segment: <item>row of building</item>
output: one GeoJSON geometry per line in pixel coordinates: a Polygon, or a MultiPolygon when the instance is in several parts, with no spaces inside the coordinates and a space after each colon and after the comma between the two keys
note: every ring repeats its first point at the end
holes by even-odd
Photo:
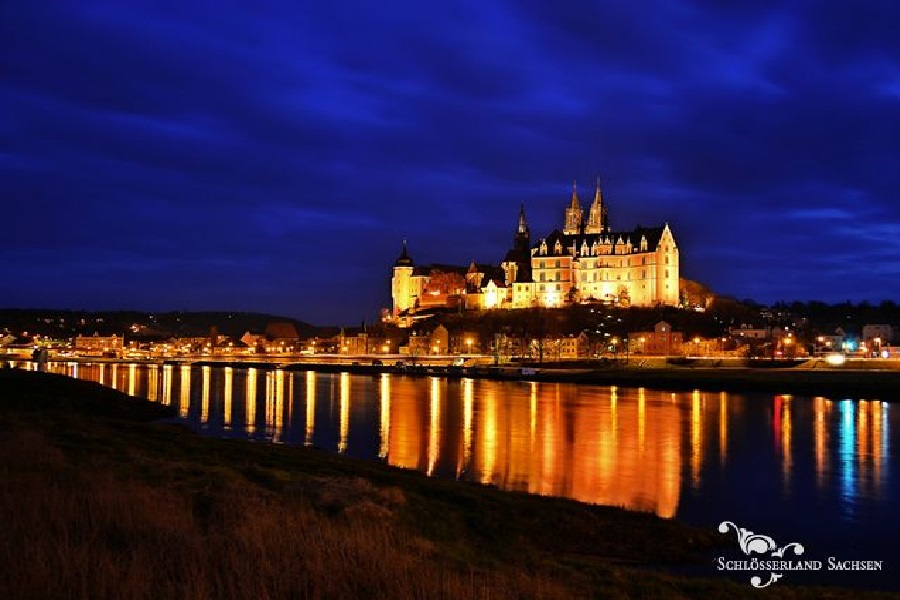
{"type": "Polygon", "coordinates": [[[341,332],[334,336],[302,339],[291,323],[271,323],[263,333],[246,332],[239,338],[218,334],[214,327],[207,336],[176,337],[152,342],[125,339],[118,335],[75,336],[70,343],[42,344],[63,355],[123,357],[151,357],[212,355],[224,356],[306,355],[323,354],[348,356],[393,355],[416,357],[455,355],[490,355],[500,358],[548,358],[569,359],[626,354],[638,356],[721,356],[749,354],[796,357],[840,352],[853,355],[881,357],[895,356],[894,329],[890,324],[870,324],[863,326],[861,337],[849,337],[840,329],[826,336],[799,332],[783,327],[755,327],[744,325],[730,329],[727,335],[713,337],[689,336],[662,321],[647,330],[619,334],[586,332],[537,336],[504,332],[488,333],[462,329],[449,330],[443,325],[418,329],[380,328],[370,331],[341,332]]]}

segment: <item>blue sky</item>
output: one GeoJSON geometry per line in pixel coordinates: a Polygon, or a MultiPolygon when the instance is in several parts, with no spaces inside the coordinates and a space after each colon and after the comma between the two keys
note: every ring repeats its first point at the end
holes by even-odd
{"type": "Polygon", "coordinates": [[[389,304],[389,271],[405,237],[414,261],[425,262],[499,262],[511,243],[520,203],[524,203],[534,238],[560,227],[574,178],[586,204],[600,176],[614,230],[670,223],[681,249],[682,273],[722,293],[759,301],[900,299],[900,35],[900,4],[892,2],[450,2],[256,2],[239,9],[217,2],[13,2],[0,6],[0,192],[3,198],[0,304],[8,306],[165,310],[252,310],[284,314],[320,324],[358,323],[389,304]]]}

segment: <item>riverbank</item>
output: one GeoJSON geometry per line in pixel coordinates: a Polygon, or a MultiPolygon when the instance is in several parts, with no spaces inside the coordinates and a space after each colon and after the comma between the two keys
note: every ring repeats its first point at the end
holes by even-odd
{"type": "Polygon", "coordinates": [[[836,400],[844,398],[860,398],[893,401],[899,399],[897,393],[900,388],[900,371],[856,370],[806,367],[802,364],[792,367],[736,367],[680,366],[645,367],[612,363],[599,366],[572,364],[510,366],[498,367],[409,367],[298,363],[284,366],[285,370],[332,372],[348,372],[356,374],[377,374],[385,372],[408,376],[470,377],[487,379],[586,384],[684,391],[699,390],[713,392],[755,392],[790,395],[823,396],[836,400]]]}
{"type": "Polygon", "coordinates": [[[857,361],[841,367],[832,367],[819,358],[795,362],[749,361],[729,361],[709,359],[686,360],[677,364],[667,362],[633,359],[629,361],[571,361],[551,363],[522,363],[514,365],[461,367],[448,365],[397,365],[387,361],[350,362],[196,360],[162,361],[123,361],[119,359],[78,359],[71,362],[89,363],[93,362],[188,365],[268,370],[307,371],[372,375],[387,373],[415,377],[440,377],[587,384],[682,391],[733,392],[754,392],[789,395],[820,396],[835,400],[844,398],[878,400],[889,402],[899,399],[897,393],[900,388],[900,369],[894,361],[857,361]]]}
{"type": "MultiPolygon", "coordinates": [[[[761,591],[717,577],[709,557],[723,536],[649,515],[429,478],[421,474],[308,449],[204,438],[177,425],[157,421],[173,414],[168,407],[138,400],[95,384],[49,374],[0,370],[0,516],[5,528],[0,540],[0,597],[114,597],[509,598],[674,597],[758,598],[761,591]],[[688,564],[701,571],[710,563],[708,579],[676,577],[661,570],[688,564]]],[[[763,595],[788,598],[889,597],[848,591],[789,587],[779,583],[763,595]]]]}

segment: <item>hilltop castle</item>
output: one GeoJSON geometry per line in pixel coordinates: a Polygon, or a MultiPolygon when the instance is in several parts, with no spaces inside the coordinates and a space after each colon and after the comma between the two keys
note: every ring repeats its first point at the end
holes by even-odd
{"type": "Polygon", "coordinates": [[[558,307],[579,303],[599,302],[621,306],[679,305],[679,251],[668,224],[654,228],[638,227],[630,231],[615,232],[610,229],[607,209],[598,184],[586,219],[574,184],[571,200],[565,211],[564,226],[532,244],[523,205],[520,210],[512,247],[499,266],[471,263],[468,267],[437,264],[415,266],[404,243],[402,252],[393,269],[392,280],[393,317],[400,323],[417,312],[436,307],[475,309],[513,309],[537,307],[558,307]]]}

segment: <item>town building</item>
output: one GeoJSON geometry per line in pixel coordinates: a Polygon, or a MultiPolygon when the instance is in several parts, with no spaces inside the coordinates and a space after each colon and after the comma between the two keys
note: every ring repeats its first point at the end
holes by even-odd
{"type": "Polygon", "coordinates": [[[619,306],[677,306],[679,302],[679,250],[668,224],[652,228],[638,226],[628,231],[614,231],[610,228],[607,208],[598,183],[593,200],[586,217],[575,187],[565,212],[563,226],[532,243],[523,205],[520,210],[512,246],[498,266],[472,262],[468,267],[437,264],[415,266],[405,243],[392,271],[392,319],[402,326],[410,326],[417,313],[436,308],[455,308],[460,310],[517,309],[540,307],[559,307],[580,303],[596,302],[619,306]]]}
{"type": "Polygon", "coordinates": [[[661,320],[654,327],[653,331],[631,333],[629,337],[631,346],[631,351],[637,354],[664,356],[680,354],[682,350],[683,339],[682,332],[672,330],[671,324],[661,320]]]}
{"type": "Polygon", "coordinates": [[[889,324],[865,324],[862,329],[862,341],[870,345],[880,344],[881,345],[889,345],[893,340],[893,327],[889,324]]]}
{"type": "Polygon", "coordinates": [[[124,338],[115,334],[110,336],[100,336],[98,332],[91,336],[87,336],[79,335],[74,338],[73,343],[74,350],[79,353],[100,355],[106,353],[114,353],[118,354],[122,352],[124,346],[123,342],[124,338]]]}

